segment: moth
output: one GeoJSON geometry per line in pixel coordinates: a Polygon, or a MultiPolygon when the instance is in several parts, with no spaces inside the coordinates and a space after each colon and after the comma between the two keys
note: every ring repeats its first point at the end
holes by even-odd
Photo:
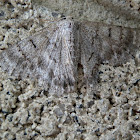
{"type": "Polygon", "coordinates": [[[105,24],[86,21],[80,22],[75,22],[69,19],[68,19],[58,21],[34,35],[27,38],[21,41],[8,49],[3,51],[0,55],[0,67],[5,71],[14,76],[18,78],[24,79],[28,78],[33,81],[37,81],[39,85],[43,87],[49,91],[49,93],[54,94],[60,95],[64,93],[68,93],[73,92],[77,90],[78,74],[79,64],[82,65],[84,75],[83,79],[87,79],[87,83],[94,84],[98,73],[98,68],[101,63],[107,63],[111,65],[116,66],[120,65],[128,61],[129,59],[134,57],[137,50],[139,50],[140,42],[140,34],[139,29],[134,29],[121,27],[117,26],[105,25],[105,24]]]}

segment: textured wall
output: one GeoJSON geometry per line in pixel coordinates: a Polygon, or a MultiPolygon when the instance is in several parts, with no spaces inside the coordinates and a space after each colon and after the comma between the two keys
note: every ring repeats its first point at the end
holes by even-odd
{"type": "Polygon", "coordinates": [[[130,0],[126,0],[122,1],[118,0],[77,0],[44,0],[40,1],[36,0],[32,0],[37,4],[42,5],[52,9],[52,10],[63,14],[66,16],[71,16],[77,20],[82,20],[97,21],[104,22],[110,24],[116,25],[127,26],[133,27],[133,26],[137,27],[138,26],[139,28],[140,15],[139,17],[140,13],[139,7],[140,9],[139,3],[138,1],[130,0]]]}
{"type": "MultiPolygon", "coordinates": [[[[3,72],[0,67],[0,139],[5,140],[28,140],[32,139],[39,140],[82,140],[114,140],[132,140],[130,139],[139,140],[139,125],[140,101],[139,103],[140,87],[140,50],[138,45],[136,50],[130,51],[126,50],[138,41],[139,27],[139,2],[135,0],[126,0],[122,1],[116,0],[68,0],[32,0],[32,4],[30,0],[0,0],[0,52],[4,51],[8,48],[12,48],[14,44],[37,33],[52,24],[56,23],[59,18],[63,16],[72,16],[77,21],[82,21],[83,27],[78,29],[80,30],[84,29],[86,34],[81,34],[82,40],[81,47],[88,43],[87,47],[91,52],[90,57],[86,55],[87,59],[97,63],[97,74],[96,87],[91,86],[87,89],[85,82],[82,81],[85,74],[89,71],[88,67],[86,68],[84,59],[78,66],[78,78],[79,82],[77,86],[77,92],[65,94],[60,97],[51,96],[44,88],[37,86],[35,82],[32,82],[28,79],[20,80],[13,76],[9,76],[7,72],[3,72]],[[116,41],[112,43],[116,43],[118,38],[118,47],[124,39],[127,40],[123,48],[118,51],[118,56],[121,55],[116,61],[109,59],[111,61],[99,64],[100,61],[95,60],[96,54],[100,54],[100,50],[95,51],[92,47],[93,42],[90,39],[95,35],[94,30],[100,28],[94,28],[94,24],[95,24],[101,28],[106,27],[104,30],[96,30],[96,36],[95,40],[97,44],[99,39],[103,42],[105,38],[100,35],[100,31],[108,38],[108,42],[111,42],[112,38],[116,41]],[[120,54],[128,55],[122,64],[123,65],[114,65],[113,62],[118,62],[124,57],[120,54]],[[97,22],[103,22],[110,25],[107,25],[89,22],[83,22],[85,20],[97,22]],[[113,32],[113,29],[118,29],[123,31],[119,37],[117,30],[113,32]],[[118,25],[122,27],[114,27],[113,25],[118,25]],[[129,36],[125,30],[129,31],[129,36]],[[125,38],[130,38],[129,41],[125,38]],[[93,30],[90,27],[95,29],[93,30]]],[[[104,50],[102,56],[107,58],[113,55],[106,55],[103,45],[100,49],[104,50]]],[[[82,56],[85,55],[83,46],[82,56]]],[[[86,48],[85,52],[88,52],[86,48]]]]}

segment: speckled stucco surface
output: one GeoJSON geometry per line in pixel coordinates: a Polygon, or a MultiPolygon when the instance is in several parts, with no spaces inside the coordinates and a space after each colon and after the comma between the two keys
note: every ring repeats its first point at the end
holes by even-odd
{"type": "MultiPolygon", "coordinates": [[[[140,109],[140,51],[139,49],[133,59],[128,60],[128,62],[118,67],[114,67],[108,64],[100,65],[99,72],[100,80],[96,88],[96,92],[89,89],[81,88],[79,93],[66,94],[60,98],[49,95],[46,91],[42,90],[29,80],[24,80],[20,81],[13,77],[8,75],[0,70],[0,139],[5,140],[28,140],[32,139],[37,140],[92,140],[140,140],[140,115],[139,117],[140,109]]],[[[62,16],[71,16],[77,20],[87,20],[122,26],[140,28],[139,19],[139,12],[140,4],[138,0],[127,0],[123,1],[115,0],[110,1],[108,0],[84,0],[86,1],[78,0],[74,1],[54,0],[48,1],[38,0],[29,1],[31,0],[0,0],[0,51],[12,46],[15,43],[29,36],[46,27],[50,22],[56,20],[62,16]]]]}

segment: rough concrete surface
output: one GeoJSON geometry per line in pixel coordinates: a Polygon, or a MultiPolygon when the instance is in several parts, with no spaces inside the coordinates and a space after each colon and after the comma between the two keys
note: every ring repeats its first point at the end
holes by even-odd
{"type": "MultiPolygon", "coordinates": [[[[98,73],[100,77],[96,90],[88,89],[81,85],[78,92],[64,95],[60,97],[50,96],[48,92],[36,86],[35,84],[28,80],[17,80],[15,77],[9,76],[0,69],[0,139],[5,140],[65,140],[135,140],[140,140],[140,60],[140,51],[138,48],[136,55],[121,66],[113,66],[109,64],[100,64],[98,73]]],[[[88,20],[98,22],[102,22],[113,25],[134,28],[140,28],[140,2],[137,0],[126,0],[122,1],[116,0],[68,0],[31,0],[6,0],[0,0],[0,52],[21,40],[29,36],[46,27],[50,22],[54,22],[61,17],[66,16],[70,16],[79,21],[88,20]]]]}

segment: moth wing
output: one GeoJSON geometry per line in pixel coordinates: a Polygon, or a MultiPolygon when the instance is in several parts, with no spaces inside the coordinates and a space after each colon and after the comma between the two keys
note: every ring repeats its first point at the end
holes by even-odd
{"type": "Polygon", "coordinates": [[[32,80],[37,80],[39,85],[43,86],[45,88],[49,88],[49,92],[53,93],[57,93],[60,94],[66,92],[70,92],[75,90],[76,76],[76,70],[75,63],[76,65],[75,56],[75,49],[73,43],[73,36],[72,29],[73,31],[73,26],[71,21],[64,20],[58,22],[52,26],[43,30],[43,31],[38,33],[35,35],[23,40],[17,44],[3,51],[0,55],[0,65],[3,70],[7,72],[11,75],[21,78],[21,79],[28,78],[32,80]]]}
{"type": "Polygon", "coordinates": [[[49,38],[46,37],[48,31],[46,30],[41,33],[39,33],[33,36],[27,38],[14,45],[3,51],[0,55],[0,65],[3,70],[9,73],[9,75],[11,75],[15,76],[19,78],[23,78],[32,77],[33,74],[35,74],[36,67],[37,65],[37,61],[40,56],[40,53],[45,45],[47,45],[49,38]]]}
{"type": "Polygon", "coordinates": [[[86,21],[88,22],[85,22],[81,23],[79,30],[80,34],[80,39],[81,49],[81,62],[84,67],[84,76],[87,77],[88,81],[93,84],[95,82],[99,79],[98,75],[98,69],[101,63],[103,64],[106,63],[113,66],[119,66],[128,62],[130,58],[134,58],[134,57],[136,53],[140,48],[140,43],[139,39],[140,35],[140,30],[138,29],[133,29],[110,25],[106,25],[102,23],[97,23],[86,21]]]}

